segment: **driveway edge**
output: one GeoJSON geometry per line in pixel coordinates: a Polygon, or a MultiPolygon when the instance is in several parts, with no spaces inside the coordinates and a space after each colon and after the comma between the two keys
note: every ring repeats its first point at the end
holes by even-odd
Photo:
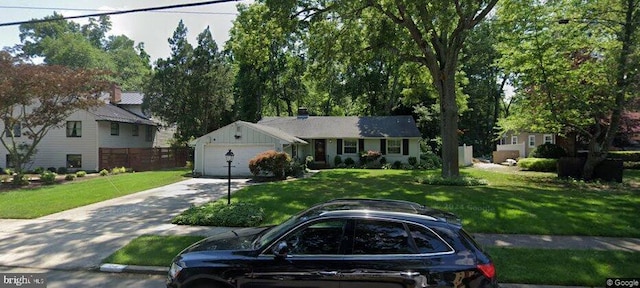
{"type": "Polygon", "coordinates": [[[169,272],[169,267],[155,266],[147,266],[127,265],[106,263],[100,266],[99,270],[100,272],[115,273],[126,273],[139,274],[160,275],[165,275],[169,272]]]}

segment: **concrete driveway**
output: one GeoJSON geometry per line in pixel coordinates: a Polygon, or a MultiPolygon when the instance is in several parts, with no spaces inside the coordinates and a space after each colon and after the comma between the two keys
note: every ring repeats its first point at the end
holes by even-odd
{"type": "MultiPolygon", "coordinates": [[[[122,247],[134,238],[145,234],[168,235],[210,235],[220,232],[222,228],[177,226],[170,223],[171,219],[191,206],[218,199],[227,195],[227,180],[219,179],[195,178],[110,200],[30,220],[0,219],[0,266],[52,269],[91,269],[97,267],[103,259],[122,247]]],[[[248,179],[233,179],[231,188],[232,192],[248,184],[248,179]]]]}

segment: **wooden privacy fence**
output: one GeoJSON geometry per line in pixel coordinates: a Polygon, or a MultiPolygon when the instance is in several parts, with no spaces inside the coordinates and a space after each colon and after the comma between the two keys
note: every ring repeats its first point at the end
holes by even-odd
{"type": "Polygon", "coordinates": [[[99,169],[111,169],[115,167],[122,167],[131,168],[135,171],[146,171],[163,169],[168,168],[184,167],[189,158],[190,148],[99,148],[99,169]]]}

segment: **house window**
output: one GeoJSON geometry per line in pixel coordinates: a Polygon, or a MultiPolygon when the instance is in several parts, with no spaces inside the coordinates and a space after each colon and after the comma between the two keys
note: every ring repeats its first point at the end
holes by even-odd
{"type": "Polygon", "coordinates": [[[153,141],[153,126],[146,126],[145,135],[145,139],[148,143],[149,142],[153,141]]]}
{"type": "Polygon", "coordinates": [[[82,135],[82,122],[80,121],[67,121],[66,126],[66,136],[69,137],[81,137],[82,135]]]}
{"type": "Polygon", "coordinates": [[[14,166],[11,155],[10,154],[6,154],[6,167],[9,168],[14,168],[14,166]]]}
{"type": "Polygon", "coordinates": [[[82,155],[80,154],[68,154],[66,155],[67,159],[67,168],[81,168],[82,166],[82,155]]]}
{"type": "Polygon", "coordinates": [[[504,137],[500,138],[499,143],[499,145],[503,145],[507,144],[507,138],[506,136],[502,136],[504,137]]]}
{"type": "Polygon", "coordinates": [[[549,143],[553,144],[554,143],[553,139],[553,135],[551,134],[545,134],[543,139],[543,143],[549,143]]]}
{"type": "Polygon", "coordinates": [[[132,136],[139,136],[139,125],[135,124],[132,127],[132,136]]]}
{"type": "Polygon", "coordinates": [[[357,149],[358,141],[356,140],[346,140],[346,138],[343,142],[343,148],[344,154],[355,154],[358,152],[357,149]]]}
{"type": "Polygon", "coordinates": [[[117,122],[111,122],[111,135],[117,136],[118,134],[119,136],[119,123],[117,122]]]}
{"type": "Polygon", "coordinates": [[[535,137],[536,139],[535,135],[529,135],[528,138],[528,146],[531,147],[535,147],[535,137]]]}
{"type": "Polygon", "coordinates": [[[401,154],[401,147],[402,143],[400,139],[388,139],[387,142],[387,154],[401,154]]]}
{"type": "Polygon", "coordinates": [[[21,135],[21,127],[20,123],[16,123],[13,127],[13,129],[9,129],[9,127],[6,127],[5,132],[5,136],[8,137],[20,137],[21,135]]]}
{"type": "Polygon", "coordinates": [[[512,136],[511,139],[511,144],[518,144],[518,136],[512,136]]]}

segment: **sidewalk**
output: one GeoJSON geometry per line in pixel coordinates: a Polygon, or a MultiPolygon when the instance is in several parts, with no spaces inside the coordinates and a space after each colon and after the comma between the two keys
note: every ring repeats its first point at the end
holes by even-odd
{"type": "Polygon", "coordinates": [[[473,235],[476,241],[483,246],[509,247],[516,248],[554,249],[594,250],[616,250],[630,252],[640,252],[640,239],[636,238],[595,237],[585,236],[561,236],[539,235],[505,234],[484,234],[478,233],[473,235]]]}

